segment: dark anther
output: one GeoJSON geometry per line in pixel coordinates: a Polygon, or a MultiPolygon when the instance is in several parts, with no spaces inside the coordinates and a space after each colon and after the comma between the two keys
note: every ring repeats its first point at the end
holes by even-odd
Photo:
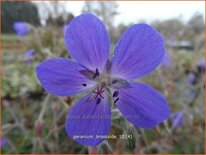
{"type": "Polygon", "coordinates": [[[95,79],[97,75],[96,76],[96,72],[93,76],[93,79],[95,79]]]}
{"type": "Polygon", "coordinates": [[[82,85],[82,86],[86,87],[87,86],[84,82],[82,85]]]}
{"type": "Polygon", "coordinates": [[[96,71],[93,75],[93,79],[95,79],[98,75],[99,77],[99,72],[97,68],[96,67],[96,71]]]}
{"type": "Polygon", "coordinates": [[[120,99],[118,98],[113,102],[115,103],[120,99]]]}
{"type": "Polygon", "coordinates": [[[97,77],[99,74],[99,72],[97,68],[96,67],[96,71],[97,77]]]}
{"type": "Polygon", "coordinates": [[[96,104],[98,104],[102,101],[100,100],[102,99],[98,98],[97,97],[96,104]]]}
{"type": "Polygon", "coordinates": [[[112,84],[116,83],[117,82],[116,78],[115,80],[112,80],[112,84]]]}
{"type": "Polygon", "coordinates": [[[113,93],[113,97],[117,97],[119,93],[120,92],[116,91],[113,93]]]}

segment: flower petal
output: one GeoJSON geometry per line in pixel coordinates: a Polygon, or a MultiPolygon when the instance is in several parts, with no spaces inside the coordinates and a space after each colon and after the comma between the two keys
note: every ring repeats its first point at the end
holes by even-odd
{"type": "Polygon", "coordinates": [[[128,29],[127,31],[123,33],[122,37],[121,37],[116,45],[113,58],[112,59],[112,71],[113,75],[128,79],[132,79],[140,77],[150,73],[152,71],[159,65],[164,55],[165,49],[164,41],[162,37],[155,29],[148,25],[144,24],[137,24],[128,29]]]}
{"type": "Polygon", "coordinates": [[[167,119],[170,113],[170,110],[168,106],[167,102],[163,96],[157,91],[151,87],[145,84],[141,83],[131,83],[131,87],[124,89],[119,90],[119,99],[116,103],[116,105],[119,109],[120,111],[127,120],[137,126],[144,128],[152,128],[154,127],[166,119],[167,119]]]}
{"type": "Polygon", "coordinates": [[[91,100],[92,94],[88,94],[77,102],[72,108],[69,112],[66,122],[66,131],[67,133],[72,139],[81,144],[91,146],[95,146],[102,142],[105,138],[98,138],[95,136],[108,136],[111,125],[111,111],[109,105],[109,99],[105,93],[104,95],[104,99],[102,99],[99,104],[95,98],[91,100]]]}
{"type": "Polygon", "coordinates": [[[96,83],[90,80],[84,75],[80,73],[80,71],[85,68],[83,68],[78,64],[69,60],[70,59],[58,58],[53,58],[45,61],[40,64],[36,67],[36,73],[39,80],[42,85],[47,92],[60,96],[67,96],[76,94],[88,89],[94,86],[95,84],[96,83]]]}
{"type": "Polygon", "coordinates": [[[104,25],[98,18],[91,14],[83,14],[73,19],[69,24],[66,30],[65,37],[65,43],[68,50],[74,59],[82,65],[86,67],[91,70],[95,70],[97,67],[101,72],[106,62],[109,58],[109,53],[110,49],[109,38],[107,31],[104,25]]]}

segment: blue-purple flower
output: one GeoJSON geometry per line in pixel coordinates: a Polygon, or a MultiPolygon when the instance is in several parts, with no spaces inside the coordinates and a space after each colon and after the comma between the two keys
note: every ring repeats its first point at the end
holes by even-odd
{"type": "Polygon", "coordinates": [[[14,30],[15,30],[17,35],[21,37],[26,36],[31,29],[31,27],[28,23],[24,22],[15,22],[13,25],[14,30]]]}
{"type": "Polygon", "coordinates": [[[172,124],[174,129],[179,127],[183,125],[184,121],[184,117],[182,112],[175,112],[172,118],[172,124]]]}
{"type": "Polygon", "coordinates": [[[197,63],[197,68],[199,72],[204,73],[205,69],[205,60],[204,59],[200,59],[197,63]]]}
{"type": "Polygon", "coordinates": [[[35,49],[32,49],[28,50],[25,54],[25,56],[26,64],[30,64],[31,59],[33,59],[35,51],[35,49]]]}
{"type": "Polygon", "coordinates": [[[197,83],[197,77],[192,73],[190,73],[187,77],[187,81],[189,85],[193,85],[197,83]]]}
{"type": "Polygon", "coordinates": [[[110,42],[108,33],[105,26],[96,16],[89,14],[83,14],[73,19],[68,26],[65,35],[65,43],[68,50],[74,60],[62,58],[55,58],[49,59],[43,62],[36,67],[36,73],[39,80],[42,85],[47,92],[60,96],[66,96],[78,94],[84,92],[86,93],[70,110],[66,120],[66,131],[69,136],[76,141],[84,145],[93,146],[97,145],[102,142],[109,133],[111,125],[111,119],[110,98],[126,119],[133,124],[142,128],[152,128],[168,118],[170,111],[166,100],[161,94],[149,85],[142,83],[129,81],[147,75],[153,71],[161,62],[165,52],[165,47],[163,38],[155,29],[148,25],[144,24],[138,24],[134,25],[125,31],[117,43],[114,50],[114,54],[111,59],[109,58],[110,48],[110,42]]]}
{"type": "Polygon", "coordinates": [[[4,147],[6,144],[6,139],[2,137],[0,140],[0,148],[4,147]]]}

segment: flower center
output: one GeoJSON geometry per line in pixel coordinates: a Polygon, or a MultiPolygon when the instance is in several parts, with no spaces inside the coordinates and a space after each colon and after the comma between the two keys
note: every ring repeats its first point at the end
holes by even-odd
{"type": "Polygon", "coordinates": [[[103,95],[102,93],[104,92],[105,83],[102,83],[101,87],[97,87],[95,92],[94,90],[93,93],[95,94],[95,98],[96,100],[99,96],[100,99],[105,97],[103,95]]]}
{"type": "MultiPolygon", "coordinates": [[[[87,70],[80,70],[80,73],[84,75],[88,78],[97,82],[96,86],[94,87],[92,91],[93,95],[92,94],[91,100],[96,100],[96,104],[99,104],[101,101],[101,99],[104,99],[105,92],[106,93],[113,98],[114,98],[114,103],[116,103],[119,99],[118,94],[120,93],[116,90],[127,87],[130,87],[129,82],[125,80],[120,78],[116,78],[111,76],[111,72],[110,71],[111,67],[107,64],[104,71],[101,74],[98,69],[97,67],[95,70],[96,71],[92,71],[85,69],[87,70]],[[111,94],[111,88],[115,89],[116,91],[113,92],[113,94],[111,94]]],[[[88,85],[85,83],[83,83],[82,86],[85,87],[88,85]]]]}

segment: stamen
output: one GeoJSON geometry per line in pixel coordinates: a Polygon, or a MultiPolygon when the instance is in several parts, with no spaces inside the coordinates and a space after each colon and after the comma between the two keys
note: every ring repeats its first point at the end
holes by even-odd
{"type": "Polygon", "coordinates": [[[99,72],[97,68],[96,67],[96,71],[97,77],[99,74],[99,72]]]}
{"type": "Polygon", "coordinates": [[[120,92],[116,91],[113,93],[113,97],[117,97],[119,93],[120,92]]]}
{"type": "Polygon", "coordinates": [[[98,75],[99,77],[99,72],[97,68],[96,67],[96,71],[93,75],[93,79],[95,79],[98,75]]]}
{"type": "Polygon", "coordinates": [[[117,79],[112,79],[111,83],[112,87],[116,89],[123,88],[131,88],[131,86],[129,82],[127,80],[119,78],[115,78],[117,79]]]}
{"type": "Polygon", "coordinates": [[[87,86],[84,82],[82,85],[82,86],[86,87],[87,86]]]}
{"type": "Polygon", "coordinates": [[[96,104],[99,104],[101,102],[101,98],[99,98],[96,100],[96,104]]]}
{"type": "Polygon", "coordinates": [[[113,102],[115,103],[120,99],[118,98],[113,102]]]}

